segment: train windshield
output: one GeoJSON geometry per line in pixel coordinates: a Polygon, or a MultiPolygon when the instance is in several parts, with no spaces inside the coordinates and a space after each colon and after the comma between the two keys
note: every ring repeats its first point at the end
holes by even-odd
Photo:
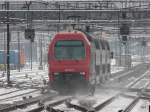
{"type": "Polygon", "coordinates": [[[85,52],[84,43],[82,41],[76,40],[62,40],[57,42],[56,41],[55,48],[55,56],[56,58],[61,60],[62,59],[69,59],[73,60],[76,59],[74,60],[83,59],[85,56],[85,52]]]}

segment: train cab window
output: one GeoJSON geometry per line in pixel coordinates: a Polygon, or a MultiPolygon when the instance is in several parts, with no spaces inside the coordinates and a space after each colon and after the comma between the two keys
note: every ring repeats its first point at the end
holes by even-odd
{"type": "Polygon", "coordinates": [[[69,59],[74,60],[81,59],[85,58],[85,50],[84,43],[82,41],[78,40],[59,40],[61,41],[57,41],[55,45],[55,55],[56,59],[62,60],[63,59],[69,59]]]}

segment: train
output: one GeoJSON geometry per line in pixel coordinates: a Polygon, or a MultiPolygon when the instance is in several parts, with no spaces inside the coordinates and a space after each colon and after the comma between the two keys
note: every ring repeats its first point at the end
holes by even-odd
{"type": "MultiPolygon", "coordinates": [[[[10,60],[9,61],[10,65],[10,69],[16,69],[19,67],[17,66],[24,67],[25,63],[25,55],[23,51],[20,51],[20,52],[17,50],[10,50],[9,55],[10,53],[10,60]]],[[[0,50],[0,68],[2,71],[5,67],[5,64],[7,64],[7,60],[6,62],[7,58],[7,52],[4,50],[0,50]]]]}
{"type": "Polygon", "coordinates": [[[63,85],[79,85],[81,88],[82,84],[84,89],[87,85],[96,85],[101,83],[108,79],[110,75],[110,65],[111,53],[109,43],[103,38],[98,37],[94,37],[85,32],[81,31],[78,31],[74,30],[76,31],[66,32],[58,32],[52,39],[49,45],[48,54],[48,70],[49,82],[50,86],[54,89],[61,89],[63,85]]]}

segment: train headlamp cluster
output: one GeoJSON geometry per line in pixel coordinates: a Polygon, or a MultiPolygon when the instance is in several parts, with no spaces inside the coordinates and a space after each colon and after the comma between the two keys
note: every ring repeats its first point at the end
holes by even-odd
{"type": "Polygon", "coordinates": [[[59,75],[59,73],[57,72],[55,72],[54,75],[59,75]]]}
{"type": "Polygon", "coordinates": [[[80,72],[81,75],[85,75],[85,72],[80,72]]]}
{"type": "MultiPolygon", "coordinates": [[[[54,75],[59,75],[60,73],[59,72],[55,72],[54,75]]],[[[85,75],[85,72],[81,72],[78,74],[85,75]]]]}

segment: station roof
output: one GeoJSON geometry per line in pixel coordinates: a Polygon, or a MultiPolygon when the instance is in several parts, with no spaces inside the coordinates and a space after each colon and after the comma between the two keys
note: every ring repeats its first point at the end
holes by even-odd
{"type": "Polygon", "coordinates": [[[31,0],[33,1],[27,0],[19,0],[11,1],[13,0],[4,1],[6,0],[1,0],[0,3],[0,31],[2,31],[6,30],[7,18],[7,14],[9,11],[9,22],[11,25],[12,30],[24,30],[27,26],[29,23],[31,27],[37,29],[35,30],[44,31],[50,31],[63,30],[66,26],[74,24],[83,25],[87,25],[91,26],[93,30],[108,29],[111,27],[110,33],[117,33],[118,29],[122,23],[124,23],[128,24],[131,28],[132,32],[137,33],[141,33],[138,31],[149,32],[149,30],[144,30],[146,29],[150,29],[150,1],[146,0],[89,0],[72,0],[74,1],[68,0],[31,0]],[[8,10],[5,3],[9,2],[9,8],[8,10]]]}

